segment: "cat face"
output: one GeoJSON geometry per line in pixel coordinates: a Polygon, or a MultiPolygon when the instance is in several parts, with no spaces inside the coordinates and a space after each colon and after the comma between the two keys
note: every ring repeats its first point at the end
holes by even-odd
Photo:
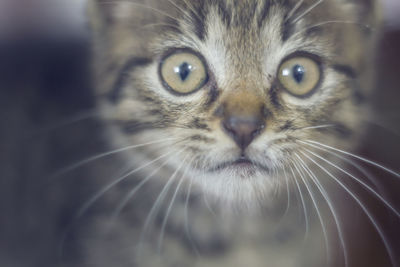
{"type": "Polygon", "coordinates": [[[120,129],[128,144],[156,143],[140,149],[141,157],[150,160],[165,156],[168,172],[157,176],[166,181],[170,178],[182,174],[212,194],[223,199],[245,201],[266,197],[284,182],[284,175],[289,174],[299,162],[310,163],[304,154],[314,149],[308,142],[317,142],[348,150],[354,147],[363,130],[363,118],[368,112],[364,100],[372,86],[370,56],[373,46],[374,32],[369,25],[373,24],[372,4],[367,1],[360,3],[342,0],[310,1],[236,1],[223,0],[219,1],[154,1],[136,2],[118,1],[105,8],[106,3],[100,3],[105,19],[99,31],[104,42],[97,57],[100,74],[98,80],[99,96],[109,108],[105,114],[108,120],[120,129]]]}

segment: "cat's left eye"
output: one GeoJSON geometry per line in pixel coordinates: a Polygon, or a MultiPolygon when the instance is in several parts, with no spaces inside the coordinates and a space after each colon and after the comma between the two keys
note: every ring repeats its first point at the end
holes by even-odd
{"type": "Polygon", "coordinates": [[[160,65],[160,77],[165,87],[174,93],[184,95],[192,93],[204,86],[208,79],[206,67],[202,59],[197,55],[190,52],[185,51],[172,54],[163,59],[160,65]]]}
{"type": "Polygon", "coordinates": [[[317,86],[321,78],[321,72],[319,64],[313,59],[308,57],[302,57],[293,57],[286,60],[282,63],[279,69],[278,78],[282,86],[290,93],[296,96],[302,97],[307,95],[311,93],[317,86]]]}

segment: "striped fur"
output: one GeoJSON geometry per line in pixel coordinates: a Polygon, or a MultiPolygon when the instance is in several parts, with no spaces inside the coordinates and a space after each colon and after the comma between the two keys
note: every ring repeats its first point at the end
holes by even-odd
{"type": "MultiPolygon", "coordinates": [[[[310,139],[348,150],[354,149],[365,131],[362,116],[368,114],[368,100],[373,88],[373,52],[378,31],[376,9],[373,1],[341,0],[305,0],[299,6],[297,0],[208,0],[200,1],[178,0],[113,0],[98,0],[94,5],[94,33],[96,80],[100,108],[104,111],[105,118],[117,132],[112,138],[127,144],[139,144],[165,138],[176,138],[167,145],[154,146],[129,156],[135,160],[138,166],[171,150],[185,150],[169,161],[162,175],[156,175],[163,185],[183,161],[188,170],[185,175],[188,181],[193,180],[196,188],[224,205],[231,204],[248,207],[279,206],[281,202],[273,199],[274,192],[284,187],[283,170],[289,170],[295,154],[305,148],[301,141],[310,139]],[[162,86],[157,69],[164,56],[174,50],[185,48],[203,57],[208,69],[209,80],[201,89],[192,94],[181,96],[172,94],[162,86]],[[242,152],[221,126],[222,114],[240,112],[259,112],[266,126],[246,149],[246,156],[258,167],[254,172],[225,170],[223,167],[241,156],[242,152]],[[303,97],[296,97],[287,93],[277,80],[278,67],[286,57],[296,55],[309,55],[317,60],[322,71],[322,77],[316,90],[303,97]],[[322,125],[333,125],[327,128],[317,128],[322,125]]],[[[299,236],[293,234],[282,250],[299,265],[291,263],[264,265],[258,262],[253,266],[320,266],[323,256],[310,260],[310,251],[298,256],[291,245],[299,243],[299,236]]],[[[160,257],[172,258],[171,262],[190,262],[193,255],[181,254],[171,255],[166,252],[160,257]]],[[[157,266],[148,257],[142,266],[157,266]]],[[[200,260],[199,266],[215,266],[206,264],[200,260]]],[[[231,245],[232,239],[222,242],[231,245]]],[[[321,235],[315,234],[317,240],[321,235]]]]}

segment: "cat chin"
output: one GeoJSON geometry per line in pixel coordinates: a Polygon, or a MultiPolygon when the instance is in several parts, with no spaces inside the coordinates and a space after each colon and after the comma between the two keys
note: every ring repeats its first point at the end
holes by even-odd
{"type": "Polygon", "coordinates": [[[234,208],[239,208],[252,209],[265,206],[273,206],[273,199],[276,195],[276,190],[278,187],[278,180],[279,180],[262,170],[258,170],[253,168],[226,168],[226,169],[211,173],[196,174],[193,178],[194,183],[200,187],[204,194],[214,202],[221,204],[226,207],[228,204],[234,208]]]}

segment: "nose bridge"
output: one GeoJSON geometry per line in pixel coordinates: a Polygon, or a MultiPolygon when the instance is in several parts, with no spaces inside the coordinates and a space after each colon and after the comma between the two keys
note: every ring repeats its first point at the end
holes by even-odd
{"type": "Polygon", "coordinates": [[[247,89],[241,88],[234,91],[228,96],[225,99],[223,104],[225,107],[225,116],[251,117],[257,117],[261,115],[262,106],[263,106],[262,96],[253,89],[247,89]]]}

